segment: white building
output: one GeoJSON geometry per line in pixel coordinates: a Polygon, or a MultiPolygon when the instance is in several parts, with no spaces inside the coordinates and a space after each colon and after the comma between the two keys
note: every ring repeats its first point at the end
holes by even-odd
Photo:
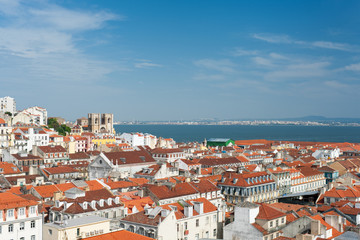
{"type": "Polygon", "coordinates": [[[157,137],[147,133],[143,134],[144,133],[122,133],[117,139],[117,143],[127,143],[131,145],[132,147],[143,146],[148,146],[153,149],[154,148],[156,147],[157,141],[157,137]]]}
{"type": "Polygon", "coordinates": [[[46,109],[41,107],[35,106],[36,107],[31,107],[24,110],[20,112],[14,117],[13,122],[14,123],[20,122],[28,124],[47,125],[47,111],[46,109]]]}
{"type": "Polygon", "coordinates": [[[120,227],[132,232],[150,237],[165,240],[183,239],[190,240],[197,240],[202,238],[211,239],[217,239],[221,238],[222,232],[223,211],[215,206],[205,198],[199,198],[187,201],[181,200],[178,202],[158,206],[154,208],[145,208],[145,211],[139,212],[128,216],[120,220],[120,227]]]}
{"type": "Polygon", "coordinates": [[[234,210],[234,221],[224,227],[223,234],[223,240],[237,240],[244,239],[263,240],[263,235],[252,225],[255,223],[255,219],[259,212],[259,205],[254,203],[246,202],[242,202],[237,205],[234,210]]]}
{"type": "Polygon", "coordinates": [[[157,161],[165,162],[169,162],[169,163],[177,161],[177,160],[185,158],[185,154],[183,150],[179,148],[156,148],[151,151],[152,155],[153,158],[157,161]]]}
{"type": "Polygon", "coordinates": [[[114,219],[124,217],[126,212],[123,205],[120,201],[119,197],[115,195],[110,191],[106,189],[102,189],[89,191],[84,191],[77,188],[72,188],[64,192],[65,198],[59,200],[55,200],[55,206],[52,207],[49,212],[49,220],[52,222],[57,222],[71,219],[82,218],[86,216],[98,216],[110,219],[114,219]]]}
{"type": "Polygon", "coordinates": [[[1,217],[0,226],[1,238],[5,240],[9,239],[24,240],[42,240],[42,225],[43,221],[42,216],[39,212],[38,208],[38,204],[36,201],[28,200],[9,192],[0,193],[0,205],[1,217]]]}
{"type": "Polygon", "coordinates": [[[143,168],[142,170],[134,174],[135,179],[136,178],[145,178],[151,180],[153,180],[167,178],[180,175],[179,174],[179,169],[173,166],[168,163],[159,163],[148,167],[143,168]]]}
{"type": "Polygon", "coordinates": [[[336,149],[320,149],[315,151],[315,152],[311,155],[317,159],[323,159],[328,160],[338,158],[340,156],[341,152],[339,148],[334,148],[336,149]]]}
{"type": "Polygon", "coordinates": [[[49,134],[46,132],[41,128],[35,127],[37,128],[29,127],[24,127],[26,128],[19,127],[21,128],[16,128],[14,131],[15,137],[15,141],[14,145],[16,148],[17,146],[19,151],[23,150],[28,152],[32,150],[33,146],[48,146],[49,144],[49,134]],[[27,145],[23,145],[25,140],[26,144],[27,145]]]}
{"type": "Polygon", "coordinates": [[[13,145],[13,139],[14,135],[12,133],[12,127],[7,125],[7,124],[4,119],[0,118],[0,156],[2,155],[3,149],[6,149],[13,145]]]}
{"type": "Polygon", "coordinates": [[[16,114],[16,103],[15,99],[8,96],[6,97],[0,98],[0,112],[8,112],[12,113],[13,116],[15,112],[16,114]]]}
{"type": "Polygon", "coordinates": [[[71,239],[80,239],[100,235],[105,234],[110,232],[110,219],[105,218],[97,216],[84,216],[84,217],[67,220],[50,223],[44,224],[43,229],[43,233],[44,239],[48,240],[71,239]]]}
{"type": "Polygon", "coordinates": [[[146,167],[149,167],[155,164],[156,162],[146,150],[142,149],[138,151],[109,152],[107,153],[102,153],[95,159],[89,164],[88,168],[89,176],[91,180],[99,178],[106,178],[110,176],[117,177],[131,177],[137,172],[141,170],[146,167]]]}
{"type": "Polygon", "coordinates": [[[157,141],[157,137],[153,135],[146,133],[144,135],[144,144],[145,146],[149,146],[152,150],[153,149],[156,147],[157,141]]]}

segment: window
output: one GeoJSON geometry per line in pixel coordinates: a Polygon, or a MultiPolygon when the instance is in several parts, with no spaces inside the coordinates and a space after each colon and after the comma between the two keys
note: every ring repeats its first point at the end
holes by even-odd
{"type": "Polygon", "coordinates": [[[177,224],[177,232],[179,232],[179,224],[177,224]]]}
{"type": "Polygon", "coordinates": [[[187,222],[185,222],[184,225],[185,230],[189,229],[187,227],[187,222]]]}
{"type": "Polygon", "coordinates": [[[217,230],[215,228],[213,231],[213,236],[216,237],[217,235],[217,230]]]}
{"type": "Polygon", "coordinates": [[[10,224],[8,227],[8,232],[13,232],[14,228],[13,224],[10,224]]]}
{"type": "Polygon", "coordinates": [[[199,234],[195,234],[195,240],[198,240],[199,238],[199,234]]]}
{"type": "Polygon", "coordinates": [[[80,228],[77,228],[77,236],[80,236],[80,228]]]}
{"type": "Polygon", "coordinates": [[[30,212],[31,214],[35,214],[36,210],[36,207],[35,206],[31,206],[30,208],[30,212]]]}
{"type": "Polygon", "coordinates": [[[25,223],[24,222],[20,222],[20,230],[24,230],[25,228],[25,223]]]}
{"type": "Polygon", "coordinates": [[[279,224],[278,218],[276,221],[276,226],[280,225],[279,224]]]}
{"type": "Polygon", "coordinates": [[[273,221],[270,221],[270,227],[273,227],[273,221]]]}
{"type": "Polygon", "coordinates": [[[2,226],[0,226],[0,235],[2,232],[2,226]]]}
{"type": "Polygon", "coordinates": [[[7,212],[8,217],[13,217],[14,215],[14,210],[13,209],[9,209],[7,212]]]}
{"type": "Polygon", "coordinates": [[[209,224],[209,216],[207,216],[206,219],[206,224],[209,224]]]}
{"type": "Polygon", "coordinates": [[[51,236],[52,234],[52,230],[50,229],[48,229],[48,232],[51,236]]]}
{"type": "Polygon", "coordinates": [[[213,221],[216,222],[217,222],[217,215],[213,215],[213,221]]]}
{"type": "Polygon", "coordinates": [[[35,235],[32,235],[31,238],[31,240],[35,240],[35,235]]]}
{"type": "Polygon", "coordinates": [[[25,237],[21,237],[20,240],[25,240],[25,237]]]}
{"type": "Polygon", "coordinates": [[[281,221],[281,223],[284,223],[285,222],[285,218],[282,218],[281,221]]]}
{"type": "Polygon", "coordinates": [[[24,208],[20,208],[19,211],[19,215],[21,216],[25,215],[25,209],[24,208]]]}
{"type": "Polygon", "coordinates": [[[196,222],[196,227],[199,227],[199,219],[197,219],[196,222]]]}
{"type": "Polygon", "coordinates": [[[35,228],[35,220],[32,220],[31,223],[31,228],[35,228]]]}

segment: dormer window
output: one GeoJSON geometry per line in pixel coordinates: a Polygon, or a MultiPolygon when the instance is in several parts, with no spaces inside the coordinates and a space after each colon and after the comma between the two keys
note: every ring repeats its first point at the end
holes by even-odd
{"type": "Polygon", "coordinates": [[[25,215],[25,208],[19,208],[19,216],[21,216],[25,215]]]}
{"type": "Polygon", "coordinates": [[[14,215],[14,209],[10,209],[8,210],[7,211],[7,216],[9,217],[13,217],[14,215]]]}

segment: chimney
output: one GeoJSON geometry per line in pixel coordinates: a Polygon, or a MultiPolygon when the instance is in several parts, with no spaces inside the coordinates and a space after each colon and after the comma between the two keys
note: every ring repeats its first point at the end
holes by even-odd
{"type": "Polygon", "coordinates": [[[193,215],[193,206],[189,205],[188,206],[184,206],[184,215],[187,217],[192,217],[193,215]]]}
{"type": "Polygon", "coordinates": [[[319,220],[315,220],[311,222],[311,234],[317,236],[317,235],[321,235],[321,224],[319,220]]]}
{"type": "Polygon", "coordinates": [[[168,216],[170,211],[166,209],[162,209],[161,212],[161,217],[167,217],[168,216]]]}
{"type": "Polygon", "coordinates": [[[194,208],[194,209],[199,215],[204,213],[203,208],[203,202],[193,202],[194,208]]]}

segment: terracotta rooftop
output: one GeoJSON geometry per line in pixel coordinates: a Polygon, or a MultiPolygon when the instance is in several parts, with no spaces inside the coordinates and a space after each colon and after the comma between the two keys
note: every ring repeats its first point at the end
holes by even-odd
{"type": "Polygon", "coordinates": [[[39,204],[35,201],[26,199],[22,197],[9,192],[3,192],[5,193],[0,193],[0,208],[1,210],[6,209],[10,209],[28,206],[32,206],[37,205],[39,204]]]}
{"type": "Polygon", "coordinates": [[[83,238],[83,239],[90,240],[118,240],[122,239],[141,240],[154,240],[153,238],[147,237],[139,234],[133,233],[125,230],[122,230],[113,232],[105,234],[104,234],[97,236],[87,238],[83,238]]]}
{"type": "Polygon", "coordinates": [[[63,152],[67,152],[67,150],[61,146],[59,145],[55,145],[57,146],[38,146],[38,147],[42,152],[47,153],[54,153],[63,152]]]}
{"type": "Polygon", "coordinates": [[[260,204],[259,213],[256,218],[257,219],[271,220],[277,218],[279,218],[284,216],[286,215],[282,212],[278,210],[277,210],[269,205],[264,203],[260,204]]]}

